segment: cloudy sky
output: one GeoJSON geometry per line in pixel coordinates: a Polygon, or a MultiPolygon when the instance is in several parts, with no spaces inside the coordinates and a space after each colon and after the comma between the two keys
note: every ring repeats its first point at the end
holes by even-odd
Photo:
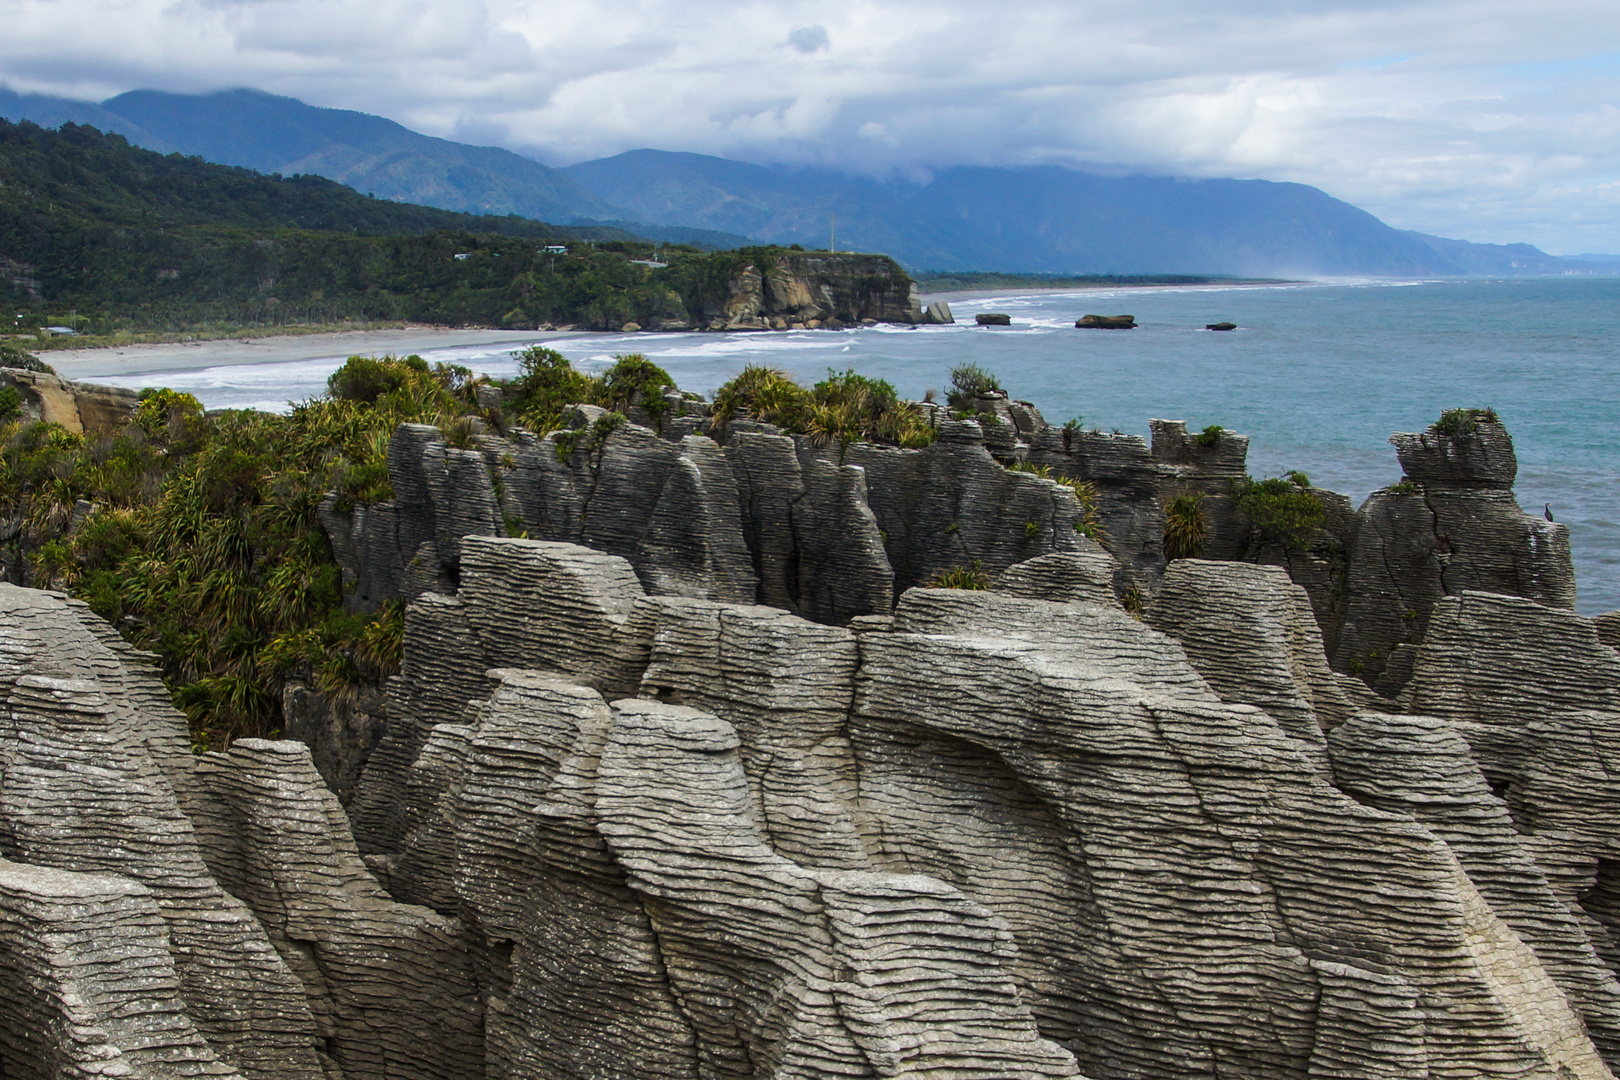
{"type": "Polygon", "coordinates": [[[1207,0],[1029,0],[997,4],[962,0],[779,2],[768,0],[548,0],[0,0],[0,79],[15,89],[96,100],[138,87],[191,93],[247,85],[322,105],[375,112],[432,135],[507,146],[557,165],[645,146],[919,178],[954,164],[1060,163],[1089,168],[1302,181],[1366,208],[1393,225],[1483,242],[1530,241],[1555,254],[1620,251],[1620,5],[1611,0],[1256,0],[1214,6],[1207,0]]]}

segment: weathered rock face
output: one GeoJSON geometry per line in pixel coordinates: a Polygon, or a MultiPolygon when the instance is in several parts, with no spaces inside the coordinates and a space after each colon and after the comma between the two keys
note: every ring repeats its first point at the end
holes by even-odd
{"type": "Polygon", "coordinates": [[[928,320],[919,305],[916,285],[892,259],[881,255],[787,251],[742,267],[723,292],[687,314],[692,325],[715,330],[757,330],[834,327],[871,321],[916,325],[928,320]]]}
{"type": "MultiPolygon", "coordinates": [[[[859,882],[863,931],[890,924],[881,904],[904,902],[904,925],[959,926],[949,904],[976,904],[1012,933],[1001,963],[1036,1027],[993,1027],[997,1075],[1064,1075],[1062,1059],[1028,1032],[1067,1046],[1085,1075],[1559,1075],[1608,1075],[1585,1031],[1606,1046],[1613,978],[1583,943],[1586,928],[1499,827],[1487,857],[1466,830],[1439,833],[1407,812],[1367,809],[1330,785],[1341,755],[1365,789],[1370,761],[1345,746],[1328,768],[1322,729],[1368,724],[1324,664],[1304,593],[1275,569],[1189,562],[1172,568],[1159,603],[1190,651],[1112,608],[948,591],[908,592],[886,630],[852,633],[763,609],[671,597],[636,600],[617,633],[647,641],[639,701],[612,704],[568,679],[508,671],[488,703],[437,729],[466,750],[424,748],[402,789],[440,793],[437,809],[389,849],[391,883],[512,941],[512,982],[500,1022],[515,1047],[524,1018],[546,1034],[505,1057],[555,1076],[744,1075],[793,1062],[805,1076],[883,1067],[891,1033],[854,1023],[854,998],[832,986],[832,1012],[818,1012],[827,926],[834,951],[858,944],[840,924],[841,894],[859,882]],[[547,898],[532,918],[498,882],[519,882],[547,898]],[[611,1038],[581,1039],[568,1016],[598,1014],[611,1038]],[[513,823],[509,841],[490,845],[486,826],[490,813],[513,823]],[[736,912],[728,935],[705,929],[717,910],[736,912]],[[653,1040],[661,1052],[635,1060],[622,1047],[653,1040]],[[1294,718],[1282,723],[1247,703],[1260,700],[1294,718]],[[563,915],[584,898],[593,916],[563,915]]],[[[924,989],[964,984],[917,971],[903,998],[913,1019],[931,1014],[924,989]]],[[[1507,814],[1476,770],[1460,794],[1479,813],[1507,814]]],[[[862,941],[859,954],[945,958],[941,943],[919,941],[908,953],[862,941]]],[[[951,1036],[911,1038],[945,1056],[951,1036]]]]}
{"type": "Polygon", "coordinates": [[[92,1075],[77,1062],[125,1060],[137,1075],[558,1078],[1161,1077],[1451,1076],[1605,1080],[1620,1053],[1618,808],[1607,768],[1620,722],[1620,659],[1586,619],[1522,599],[1471,593],[1441,602],[1401,704],[1374,710],[1362,684],[1329,673],[1305,593],[1277,568],[1198,560],[1172,564],[1146,626],[1111,604],[1028,599],[1040,577],[1081,598],[1112,589],[1099,552],[1057,552],[998,576],[1007,593],[911,589],[892,614],[830,627],[772,608],[649,592],[627,558],[551,541],[464,537],[458,548],[456,597],[426,591],[407,606],[405,666],[388,690],[388,732],[366,766],[347,820],[300,744],[252,740],[191,760],[138,668],[60,597],[0,587],[0,940],[0,1076],[92,1075]],[[108,955],[143,965],[133,988],[108,955]],[[254,1023],[228,1022],[252,1000],[254,1023]]]}
{"type": "Polygon", "coordinates": [[[481,1010],[460,925],[424,909],[407,908],[383,894],[356,854],[344,816],[299,743],[242,740],[228,753],[191,757],[184,719],[165,702],[155,672],[140,668],[134,650],[111,648],[101,639],[110,629],[84,607],[52,594],[0,586],[0,859],[0,970],[7,974],[0,991],[0,1075],[289,1078],[462,1076],[482,1066],[481,1010]]]}
{"type": "Polygon", "coordinates": [[[1370,680],[1391,666],[1390,677],[1379,684],[1384,693],[1398,692],[1410,657],[1391,659],[1397,649],[1423,639],[1434,607],[1441,599],[1472,589],[1525,597],[1554,608],[1573,609],[1576,587],[1566,527],[1522,512],[1511,494],[1517,466],[1510,436],[1494,417],[1475,413],[1472,434],[1444,434],[1433,424],[1425,433],[1392,435],[1405,476],[1401,483],[1374,493],[1360,511],[1348,547],[1344,613],[1332,658],[1335,669],[1362,671],[1370,680]]]}
{"type": "Polygon", "coordinates": [[[19,392],[25,412],[32,418],[58,424],[75,433],[105,433],[115,431],[126,423],[138,403],[138,393],[130,389],[64,379],[52,374],[0,367],[0,386],[11,386],[19,392]]]}

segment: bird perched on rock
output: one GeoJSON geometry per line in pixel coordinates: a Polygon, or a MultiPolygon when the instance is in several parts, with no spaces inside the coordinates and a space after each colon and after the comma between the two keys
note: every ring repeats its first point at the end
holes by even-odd
{"type": "Polygon", "coordinates": [[[1544,518],[1550,522],[1554,521],[1555,519],[1550,510],[1550,503],[1544,505],[1544,518]]]}

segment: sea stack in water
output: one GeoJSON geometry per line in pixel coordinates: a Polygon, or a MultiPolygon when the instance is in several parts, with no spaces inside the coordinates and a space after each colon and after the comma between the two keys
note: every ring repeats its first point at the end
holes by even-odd
{"type": "Polygon", "coordinates": [[[981,326],[1009,326],[1011,321],[1008,315],[1001,313],[980,313],[976,315],[976,323],[981,326]]]}
{"type": "Polygon", "coordinates": [[[1223,321],[1206,325],[1205,329],[1211,331],[1218,331],[1222,332],[1235,330],[1237,327],[1235,323],[1223,321]]]}
{"type": "Polygon", "coordinates": [[[1105,316],[1093,314],[1085,314],[1075,324],[1076,328],[1099,329],[1136,329],[1136,322],[1133,315],[1128,314],[1112,316],[1105,316]]]}

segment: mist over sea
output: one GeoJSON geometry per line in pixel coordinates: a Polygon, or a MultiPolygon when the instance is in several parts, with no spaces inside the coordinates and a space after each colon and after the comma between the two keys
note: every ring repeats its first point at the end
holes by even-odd
{"type": "MultiPolygon", "coordinates": [[[[1545,504],[1570,529],[1578,579],[1578,610],[1591,614],[1620,606],[1620,278],[1538,278],[1032,292],[946,296],[959,322],[955,326],[749,334],[587,335],[552,343],[583,369],[606,367],[617,353],[640,351],[668,370],[681,387],[708,395],[748,363],[769,363],[808,383],[847,367],[891,381],[904,397],[947,387],[951,367],[969,361],[991,370],[1015,398],[1032,401],[1053,424],[1080,415],[1084,426],[1147,435],[1149,417],[1180,419],[1196,430],[1215,423],[1251,436],[1249,471],[1259,477],[1302,469],[1316,485],[1347,493],[1357,505],[1371,491],[1401,478],[1389,433],[1421,430],[1447,407],[1494,407],[1513,436],[1519,463],[1516,497],[1528,512],[1540,514],[1545,504]],[[1135,315],[1141,327],[1132,331],[1076,330],[1073,320],[1085,313],[1135,315]],[[1014,321],[1010,328],[978,328],[972,317],[982,311],[1005,312],[1014,321]],[[1226,334],[1201,329],[1219,320],[1241,327],[1226,334]]],[[[319,393],[342,357],[98,380],[126,385],[165,385],[193,392],[207,406],[277,409],[319,393]]],[[[517,372],[511,352],[465,347],[423,354],[500,377],[517,372]]]]}

